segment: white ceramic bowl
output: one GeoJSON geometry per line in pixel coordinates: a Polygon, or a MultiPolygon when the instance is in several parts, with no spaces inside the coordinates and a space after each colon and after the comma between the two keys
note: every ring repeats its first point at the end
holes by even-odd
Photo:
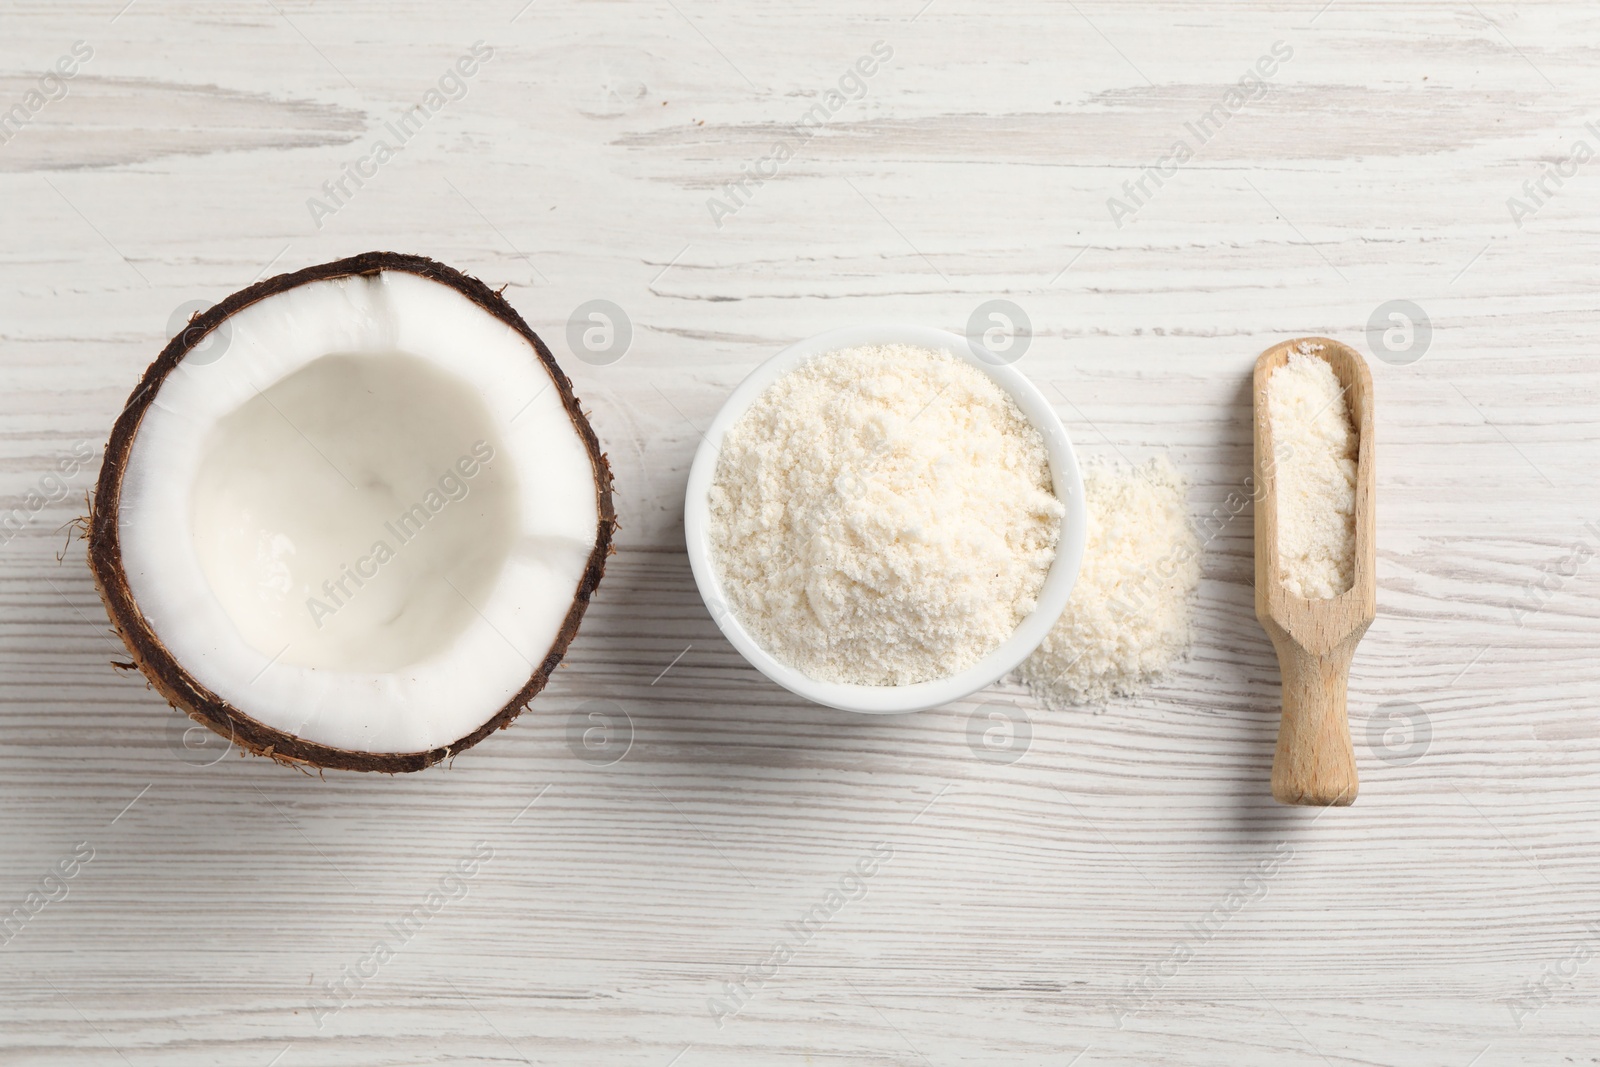
{"type": "Polygon", "coordinates": [[[735,389],[705,433],[689,474],[685,508],[687,550],[698,589],[724,635],[753,666],[779,685],[816,703],[854,712],[884,714],[911,712],[946,705],[989,686],[1017,667],[1040,644],[1065,607],[1078,573],[1085,541],[1085,514],[1082,483],[1074,451],[1063,425],[1043,395],[1026,377],[1009,365],[998,365],[964,338],[941,330],[913,325],[884,324],[836,329],[791,346],[764,362],[735,389]],[[779,661],[759,645],[729,607],[709,545],[709,496],[724,435],[760,395],[781,377],[814,356],[854,346],[900,343],[949,352],[981,370],[1012,396],[1025,416],[1041,431],[1048,451],[1055,491],[1066,507],[1058,550],[1034,610],[1002,644],[970,668],[945,678],[894,687],[818,681],[779,661]]]}

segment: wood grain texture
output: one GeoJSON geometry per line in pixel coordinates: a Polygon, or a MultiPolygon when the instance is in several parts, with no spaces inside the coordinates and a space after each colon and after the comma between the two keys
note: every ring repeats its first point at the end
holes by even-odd
{"type": "Polygon", "coordinates": [[[80,39],[95,57],[0,150],[0,505],[24,512],[0,558],[0,916],[90,848],[65,890],[0,944],[0,1062],[7,1064],[667,1064],[1506,1065],[1593,1058],[1600,700],[1600,366],[1591,355],[1600,267],[1594,162],[1568,163],[1598,114],[1600,19],[1582,5],[1315,2],[1264,5],[840,4],[481,2],[216,5],[20,2],[0,11],[0,114],[80,39]],[[558,354],[616,466],[620,548],[567,662],[527,716],[447,767],[403,777],[309,776],[202,747],[121,659],[66,523],[81,513],[95,462],[62,474],[80,443],[94,453],[183,305],[216,300],[259,276],[375,248],[430,254],[497,285],[558,354]],[[1189,475],[1206,548],[1194,658],[1143,699],[1050,713],[1009,685],[943,711],[872,721],[799,703],[741,663],[704,611],[681,551],[681,493],[699,431],[745,372],[786,343],[850,322],[898,318],[961,331],[979,303],[999,296],[1025,308],[1035,335],[1019,366],[1051,395],[1082,453],[1139,459],[1165,449],[1189,475]],[[1330,335],[1372,356],[1368,320],[1398,298],[1421,306],[1432,333],[1420,362],[1371,361],[1379,416],[1377,615],[1352,664],[1348,702],[1363,786],[1357,807],[1323,812],[1278,808],[1265,788],[1278,714],[1278,666],[1253,612],[1251,510],[1229,504],[1251,471],[1250,372],[1256,353],[1289,336],[1330,335]],[[495,57],[339,210],[316,225],[307,206],[481,38],[495,57]],[[1108,208],[1281,40],[1294,55],[1120,226],[1108,208]],[[881,39],[895,54],[718,227],[706,203],[761,159],[881,39]],[[566,345],[567,317],[596,297],[625,308],[635,336],[620,362],[587,364],[566,345]],[[449,899],[319,1027],[314,1001],[443,884],[449,899]],[[774,972],[774,947],[878,846],[893,852],[774,972]],[[1014,763],[968,741],[995,705],[1025,713],[1031,733],[1014,763]],[[567,739],[596,711],[632,740],[607,767],[578,757],[567,739]],[[472,876],[440,881],[482,841],[493,853],[472,876]],[[743,1008],[716,1016],[743,980],[743,1008]]]}

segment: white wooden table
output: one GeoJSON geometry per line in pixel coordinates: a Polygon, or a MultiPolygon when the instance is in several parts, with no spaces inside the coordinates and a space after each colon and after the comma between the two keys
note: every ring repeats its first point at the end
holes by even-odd
{"type": "Polygon", "coordinates": [[[1570,162],[1576,140],[1600,151],[1600,19],[1579,4],[1331,2],[1215,7],[963,2],[735,4],[725,2],[191,3],[103,0],[0,8],[0,109],[25,108],[0,151],[0,502],[23,516],[0,559],[0,914],[52,896],[0,944],[0,1064],[294,1065],[431,1063],[668,1064],[1499,1065],[1590,1061],[1599,1040],[1600,620],[1600,366],[1595,360],[1600,162],[1570,162]],[[1259,351],[1286,336],[1328,333],[1371,353],[1367,322],[1388,300],[1414,301],[1432,328],[1420,362],[1373,361],[1379,409],[1380,614],[1357,655],[1349,698],[1364,789],[1357,807],[1323,814],[1274,806],[1266,788],[1277,715],[1277,665],[1252,613],[1248,509],[1208,542],[1195,658],[1145,699],[1055,712],[1004,686],[942,711],[873,721],[802,704],[745,667],[706,615],[681,549],[681,491],[699,431],[743,373],[788,342],[846,323],[899,318],[958,330],[993,297],[1024,307],[1036,334],[1019,366],[1052,394],[1082,453],[1139,459],[1164,449],[1191,475],[1197,523],[1242,483],[1249,469],[1248,370],[1259,351]],[[565,667],[521,722],[444,767],[409,776],[306,775],[204,746],[118,658],[76,542],[61,552],[113,418],[184,304],[213,301],[263,275],[374,248],[426,253],[498,284],[564,361],[617,467],[621,545],[565,667]],[[360,189],[315,220],[309,206],[479,39],[494,53],[360,189]],[[565,339],[568,315],[593,298],[624,308],[634,337],[614,364],[576,359],[565,339]],[[574,755],[567,729],[595,709],[612,714],[627,755],[606,766],[574,755]],[[996,704],[1028,719],[1029,743],[982,759],[967,740],[996,704]],[[893,52],[813,133],[791,131],[880,40],[893,52]],[[493,854],[402,941],[389,932],[473,852],[493,854]],[[1118,226],[1106,202],[1164,157],[1169,172],[1118,226]],[[34,113],[27,95],[78,40],[93,51],[34,113]],[[1292,51],[1250,101],[1226,94],[1278,41],[1292,51]],[[827,895],[877,847],[890,856],[839,899],[827,895]],[[726,201],[745,163],[777,174],[726,201]],[[61,483],[44,479],[77,449],[91,457],[61,483]],[[1204,145],[1188,128],[1217,104],[1204,145]]]}

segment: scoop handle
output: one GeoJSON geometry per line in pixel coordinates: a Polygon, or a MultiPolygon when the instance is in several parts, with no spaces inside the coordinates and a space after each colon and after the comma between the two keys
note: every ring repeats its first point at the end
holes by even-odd
{"type": "Polygon", "coordinates": [[[1283,707],[1271,777],[1273,798],[1284,805],[1348,806],[1355,801],[1359,784],[1347,714],[1347,683],[1356,641],[1342,643],[1326,654],[1313,654],[1286,637],[1273,639],[1281,666],[1283,707]]]}

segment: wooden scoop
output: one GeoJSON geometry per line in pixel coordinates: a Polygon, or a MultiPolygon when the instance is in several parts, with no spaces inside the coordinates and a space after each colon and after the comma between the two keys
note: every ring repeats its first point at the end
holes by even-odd
{"type": "Polygon", "coordinates": [[[1358,779],[1347,715],[1347,676],[1355,648],[1375,617],[1375,498],[1372,382],[1363,357],[1341,343],[1326,338],[1315,337],[1283,342],[1260,355],[1254,370],[1255,568],[1256,612],[1278,655],[1282,679],[1282,714],[1271,779],[1273,797],[1282,804],[1349,806],[1358,794],[1358,779]],[[1313,600],[1294,595],[1281,585],[1278,552],[1278,524],[1274,448],[1266,391],[1269,377],[1302,344],[1309,344],[1332,368],[1342,387],[1359,444],[1354,518],[1355,542],[1353,586],[1338,597],[1313,600]]]}

